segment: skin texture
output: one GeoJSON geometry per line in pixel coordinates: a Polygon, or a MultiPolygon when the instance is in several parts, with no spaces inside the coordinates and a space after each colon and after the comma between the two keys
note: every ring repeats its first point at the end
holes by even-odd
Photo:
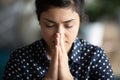
{"type": "Polygon", "coordinates": [[[71,73],[70,72],[68,62],[68,55],[72,46],[72,44],[77,36],[80,24],[80,19],[78,13],[73,10],[74,9],[68,8],[52,8],[48,10],[47,11],[42,13],[40,19],[41,30],[43,39],[45,40],[46,44],[47,53],[48,57],[51,61],[50,66],[48,72],[45,77],[44,80],[73,80],[73,77],[71,73]]]}

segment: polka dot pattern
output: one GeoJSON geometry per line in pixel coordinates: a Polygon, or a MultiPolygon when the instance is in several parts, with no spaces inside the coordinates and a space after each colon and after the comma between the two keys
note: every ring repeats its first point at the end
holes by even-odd
{"type": "MultiPolygon", "coordinates": [[[[71,56],[70,54],[69,59],[69,65],[70,71],[74,78],[74,80],[114,80],[114,77],[113,72],[111,68],[111,66],[108,59],[105,54],[104,50],[96,46],[92,45],[85,40],[81,39],[76,39],[73,44],[71,56]]],[[[6,66],[6,67],[3,78],[5,80],[40,80],[45,76],[48,71],[50,63],[49,59],[47,58],[45,46],[45,42],[42,38],[41,40],[37,41],[32,44],[16,50],[12,53],[8,62],[6,66]]]]}

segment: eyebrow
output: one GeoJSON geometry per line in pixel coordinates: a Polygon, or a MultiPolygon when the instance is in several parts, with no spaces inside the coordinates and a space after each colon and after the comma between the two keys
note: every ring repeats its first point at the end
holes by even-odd
{"type": "MultiPolygon", "coordinates": [[[[45,18],[45,20],[51,23],[57,23],[55,21],[45,18]]],[[[63,21],[63,23],[68,23],[76,19],[71,19],[69,20],[63,21]]]]}

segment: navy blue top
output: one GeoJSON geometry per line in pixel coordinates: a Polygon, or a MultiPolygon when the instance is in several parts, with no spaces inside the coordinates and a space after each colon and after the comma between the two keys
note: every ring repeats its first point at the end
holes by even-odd
{"type": "MultiPolygon", "coordinates": [[[[69,68],[71,73],[74,77],[75,80],[114,80],[114,77],[113,72],[111,68],[111,66],[107,57],[103,49],[100,48],[96,46],[92,45],[85,40],[81,39],[76,39],[73,44],[72,48],[72,52],[70,56],[69,57],[69,68]]],[[[40,80],[45,76],[48,71],[49,66],[50,64],[50,60],[47,58],[45,46],[45,42],[42,38],[41,40],[37,41],[32,44],[16,50],[12,53],[10,58],[6,66],[6,69],[4,73],[3,79],[6,80],[40,80]]]]}

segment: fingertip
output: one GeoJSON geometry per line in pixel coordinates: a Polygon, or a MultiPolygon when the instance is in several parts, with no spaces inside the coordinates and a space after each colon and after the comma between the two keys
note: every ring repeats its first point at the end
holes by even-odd
{"type": "Polygon", "coordinates": [[[57,48],[57,45],[55,45],[55,48],[57,48]]]}
{"type": "Polygon", "coordinates": [[[56,33],[56,37],[59,37],[60,35],[60,33],[56,33]]]}

